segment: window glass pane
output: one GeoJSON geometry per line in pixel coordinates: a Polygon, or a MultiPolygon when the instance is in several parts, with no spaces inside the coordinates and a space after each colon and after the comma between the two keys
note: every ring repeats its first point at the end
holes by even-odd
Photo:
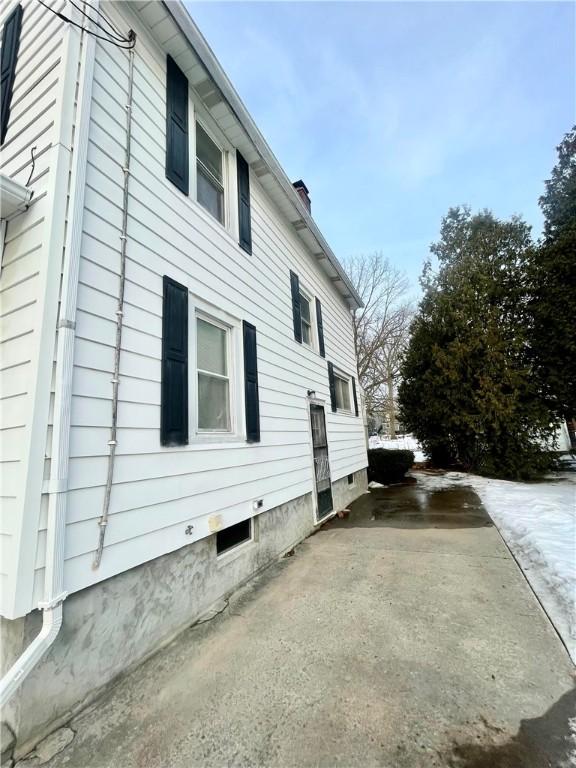
{"type": "Polygon", "coordinates": [[[349,411],[351,406],[350,405],[350,396],[348,382],[343,382],[343,408],[349,411]]]}
{"type": "Polygon", "coordinates": [[[210,173],[222,184],[222,153],[218,146],[213,142],[199,124],[196,124],[196,153],[197,157],[210,173]]]}
{"type": "Polygon", "coordinates": [[[197,201],[213,216],[222,224],[224,221],[223,198],[223,191],[205,172],[198,163],[197,171],[197,201]]]}
{"type": "Polygon", "coordinates": [[[342,377],[335,376],[336,402],[338,409],[345,410],[350,410],[350,399],[348,381],[341,378],[342,377]]]}
{"type": "Polygon", "coordinates": [[[341,381],[339,378],[335,377],[335,384],[336,404],[337,408],[342,409],[342,402],[341,381]]]}
{"type": "Polygon", "coordinates": [[[309,326],[310,322],[310,305],[308,299],[301,294],[300,295],[301,313],[301,317],[303,321],[305,321],[309,326]]]}
{"type": "Polygon", "coordinates": [[[303,320],[302,323],[302,339],[305,344],[310,345],[311,343],[311,329],[309,325],[307,325],[303,320]]]}
{"type": "Polygon", "coordinates": [[[227,332],[223,329],[199,318],[197,320],[197,365],[198,369],[222,375],[227,375],[227,332]]]}
{"type": "Polygon", "coordinates": [[[219,379],[206,374],[198,373],[198,429],[230,431],[229,396],[229,383],[227,379],[219,379]]]}

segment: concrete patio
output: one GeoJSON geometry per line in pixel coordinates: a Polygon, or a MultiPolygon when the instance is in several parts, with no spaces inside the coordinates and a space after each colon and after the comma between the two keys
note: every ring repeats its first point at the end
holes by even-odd
{"type": "MultiPolygon", "coordinates": [[[[460,766],[467,768],[559,768],[570,765],[569,751],[576,748],[567,723],[576,711],[572,667],[565,650],[495,528],[472,490],[458,489],[428,493],[416,484],[373,491],[357,500],[348,519],[332,521],[222,606],[220,613],[187,631],[69,723],[75,737],[46,765],[73,768],[188,768],[195,766],[386,766],[393,768],[460,766]]],[[[38,765],[38,757],[31,756],[22,766],[38,765]]]]}

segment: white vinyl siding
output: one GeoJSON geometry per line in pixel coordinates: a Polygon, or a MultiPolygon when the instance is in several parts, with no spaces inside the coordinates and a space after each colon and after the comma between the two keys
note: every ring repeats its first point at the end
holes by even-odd
{"type": "MultiPolygon", "coordinates": [[[[263,499],[262,513],[313,490],[310,431],[306,394],[309,388],[325,401],[332,481],[367,465],[362,419],[331,412],[326,361],[305,345],[294,345],[289,267],[299,274],[312,295],[321,299],[327,358],[346,371],[356,371],[351,314],[340,294],[270,197],[256,175],[251,176],[252,256],[239,249],[237,238],[191,198],[184,197],[165,177],[165,124],[166,51],[156,45],[129,6],[106,5],[104,9],[121,29],[134,28],[139,38],[135,50],[132,136],[126,275],[118,414],[118,440],[108,527],[101,567],[91,569],[104,497],[110,429],[117,296],[119,284],[119,235],[122,218],[122,193],[128,53],[98,40],[96,46],[75,335],[64,587],[70,593],[210,535],[209,515],[218,514],[226,527],[252,516],[254,499],[263,499]],[[209,305],[257,328],[261,443],[248,445],[240,434],[191,441],[188,446],[160,446],[160,406],[162,326],[162,287],[165,274],[189,288],[190,314],[209,305]],[[193,522],[193,537],[184,531],[193,522]]],[[[36,599],[40,597],[45,531],[40,532],[36,565],[36,599]]],[[[239,433],[243,431],[243,389],[231,394],[231,416],[238,410],[239,433]]],[[[235,183],[229,185],[231,217],[235,216],[235,183]]],[[[241,371],[241,345],[236,345],[234,371],[241,371]]],[[[231,183],[235,178],[235,156],[229,153],[231,183]]],[[[195,357],[190,357],[189,380],[195,381],[195,357]]],[[[193,87],[199,73],[183,70],[193,87]]],[[[214,119],[223,112],[221,102],[209,112],[214,119]]],[[[40,528],[45,528],[46,512],[43,506],[40,528]]],[[[225,136],[234,142],[234,127],[225,136]]]]}
{"type": "MultiPolygon", "coordinates": [[[[30,606],[34,558],[43,559],[43,537],[36,529],[45,526],[45,512],[40,494],[43,480],[49,471],[53,392],[50,373],[55,342],[55,321],[62,240],[52,239],[59,236],[54,193],[59,160],[66,152],[59,143],[60,115],[66,48],[63,22],[35,0],[22,0],[22,24],[7,134],[1,149],[0,172],[34,191],[28,210],[11,218],[6,224],[0,280],[0,507],[1,615],[12,617],[30,606]],[[19,595],[15,581],[19,572],[25,575],[18,583],[19,595]]],[[[4,1],[0,7],[0,26],[18,3],[4,1]]],[[[65,2],[56,0],[51,6],[57,11],[64,9],[65,2]]],[[[65,184],[59,188],[64,202],[67,192],[65,184]]]]}

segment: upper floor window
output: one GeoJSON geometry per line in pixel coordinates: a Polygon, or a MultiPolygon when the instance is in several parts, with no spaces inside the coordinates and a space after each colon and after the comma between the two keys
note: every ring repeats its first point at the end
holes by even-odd
{"type": "Polygon", "coordinates": [[[321,303],[318,297],[313,298],[307,293],[301,290],[299,277],[294,271],[290,270],[290,284],[292,300],[293,330],[295,340],[308,346],[313,349],[317,348],[320,355],[325,358],[324,332],[321,303]],[[313,331],[316,324],[316,333],[313,331]]]}
{"type": "Polygon", "coordinates": [[[252,253],[250,170],[248,162],[239,151],[234,149],[209,113],[200,103],[191,98],[188,80],[172,58],[167,55],[166,78],[166,177],[183,193],[192,197],[232,235],[237,233],[239,246],[248,253],[252,253]],[[237,169],[234,175],[234,163],[237,169]],[[237,208],[234,203],[237,196],[237,208]]]}
{"type": "Polygon", "coordinates": [[[224,190],[223,167],[223,153],[219,146],[211,139],[201,125],[197,121],[196,126],[196,153],[197,175],[197,200],[209,213],[221,223],[224,224],[224,190]]]}
{"type": "Polygon", "coordinates": [[[302,342],[310,346],[313,346],[312,324],[311,315],[311,305],[310,300],[304,293],[300,292],[300,302],[301,326],[302,342]]]}

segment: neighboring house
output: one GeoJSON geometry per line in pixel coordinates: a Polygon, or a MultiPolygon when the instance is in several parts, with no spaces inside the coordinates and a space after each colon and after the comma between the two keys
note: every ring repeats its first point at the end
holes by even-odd
{"type": "Polygon", "coordinates": [[[1,161],[2,245],[1,296],[2,435],[1,614],[4,719],[17,734],[20,753],[121,672],[142,659],[260,569],[302,540],[316,525],[365,491],[367,461],[351,315],[361,300],[312,219],[305,184],[291,185],[182,3],[108,2],[100,6],[98,27],[67,0],[24,0],[2,3],[2,74],[1,161]]]}

